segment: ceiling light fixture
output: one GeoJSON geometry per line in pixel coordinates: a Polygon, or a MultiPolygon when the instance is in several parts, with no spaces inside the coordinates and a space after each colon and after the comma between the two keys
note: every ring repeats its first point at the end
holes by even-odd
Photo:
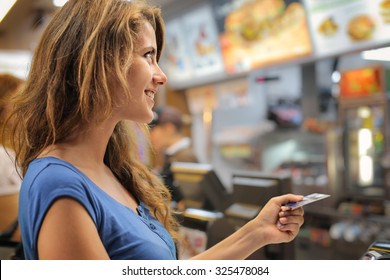
{"type": "Polygon", "coordinates": [[[372,50],[364,51],[361,53],[362,58],[366,60],[371,60],[386,61],[390,61],[390,47],[385,47],[383,48],[376,49],[372,50]]]}
{"type": "Polygon", "coordinates": [[[12,7],[15,4],[16,0],[2,0],[2,2],[0,6],[0,23],[12,7]]]}
{"type": "Polygon", "coordinates": [[[53,0],[53,5],[57,7],[61,7],[69,0],[53,0]]]}

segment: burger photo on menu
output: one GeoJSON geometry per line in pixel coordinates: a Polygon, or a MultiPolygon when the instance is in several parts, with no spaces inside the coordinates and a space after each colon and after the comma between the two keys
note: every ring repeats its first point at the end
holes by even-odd
{"type": "Polygon", "coordinates": [[[379,6],[379,12],[382,18],[384,23],[390,23],[390,0],[385,0],[381,2],[379,6]]]}
{"type": "Polygon", "coordinates": [[[236,72],[236,67],[242,67],[246,70],[272,63],[311,54],[311,42],[306,20],[305,10],[301,1],[267,0],[256,0],[252,1],[243,1],[244,4],[227,14],[224,20],[224,30],[220,34],[220,43],[222,50],[224,61],[228,72],[236,72]]]}
{"type": "Polygon", "coordinates": [[[354,41],[359,41],[368,40],[372,38],[373,31],[375,30],[375,24],[372,18],[368,15],[357,15],[350,20],[348,24],[348,27],[347,31],[350,38],[354,41]]]}
{"type": "Polygon", "coordinates": [[[281,19],[285,10],[285,4],[283,0],[262,0],[260,1],[256,1],[250,2],[235,11],[228,16],[225,21],[225,29],[228,36],[234,41],[243,43],[260,41],[275,33],[280,29],[281,19]],[[267,11],[267,13],[258,13],[254,11],[261,11],[259,10],[267,11]]]}

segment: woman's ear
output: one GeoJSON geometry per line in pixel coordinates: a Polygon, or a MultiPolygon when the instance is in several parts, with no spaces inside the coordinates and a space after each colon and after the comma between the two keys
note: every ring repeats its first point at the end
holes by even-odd
{"type": "Polygon", "coordinates": [[[176,127],[171,123],[166,123],[163,125],[163,129],[165,133],[171,135],[176,133],[177,131],[176,132],[176,127]]]}

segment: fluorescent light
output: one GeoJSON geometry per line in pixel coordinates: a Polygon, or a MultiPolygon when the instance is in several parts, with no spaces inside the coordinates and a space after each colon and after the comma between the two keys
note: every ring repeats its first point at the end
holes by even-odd
{"type": "Polygon", "coordinates": [[[373,163],[373,158],[369,156],[363,156],[359,158],[359,181],[360,185],[364,186],[368,186],[373,184],[373,177],[374,172],[373,163]]]}
{"type": "Polygon", "coordinates": [[[372,131],[369,129],[365,128],[358,130],[358,146],[359,156],[363,156],[368,155],[370,150],[373,146],[373,140],[372,131]]]}
{"type": "Polygon", "coordinates": [[[12,7],[15,4],[16,0],[2,0],[2,3],[0,5],[0,23],[12,7]]]}
{"type": "Polygon", "coordinates": [[[374,175],[373,159],[370,155],[370,151],[373,147],[373,138],[372,131],[366,128],[358,130],[358,145],[359,161],[358,165],[359,171],[359,184],[363,186],[367,186],[373,184],[373,173],[374,175]]]}
{"type": "Polygon", "coordinates": [[[364,51],[361,54],[362,58],[368,60],[369,60],[390,61],[390,47],[384,47],[386,48],[381,48],[372,50],[364,51]]]}
{"type": "Polygon", "coordinates": [[[61,7],[69,0],[53,0],[53,5],[57,7],[61,7]]]}

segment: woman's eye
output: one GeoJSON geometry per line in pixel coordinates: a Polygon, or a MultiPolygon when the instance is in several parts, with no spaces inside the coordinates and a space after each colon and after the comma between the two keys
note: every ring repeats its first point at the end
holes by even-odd
{"type": "Polygon", "coordinates": [[[145,54],[145,56],[147,59],[152,61],[154,56],[154,52],[152,51],[148,52],[145,54]]]}

